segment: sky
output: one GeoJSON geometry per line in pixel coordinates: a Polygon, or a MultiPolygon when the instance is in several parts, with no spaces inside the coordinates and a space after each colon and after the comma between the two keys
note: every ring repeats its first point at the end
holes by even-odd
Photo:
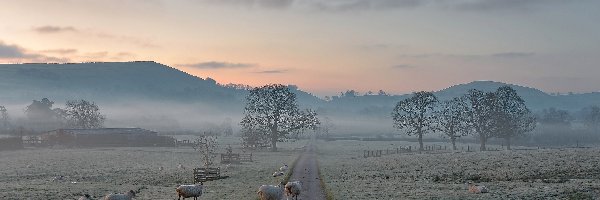
{"type": "Polygon", "coordinates": [[[423,90],[430,91],[443,89],[452,85],[479,80],[492,80],[538,88],[546,92],[591,92],[600,90],[600,1],[594,0],[0,0],[0,63],[121,61],[150,60],[162,63],[203,78],[210,77],[223,84],[232,83],[256,86],[272,83],[292,84],[319,96],[332,95],[351,89],[361,92],[382,90],[395,94],[400,94],[423,90]]]}

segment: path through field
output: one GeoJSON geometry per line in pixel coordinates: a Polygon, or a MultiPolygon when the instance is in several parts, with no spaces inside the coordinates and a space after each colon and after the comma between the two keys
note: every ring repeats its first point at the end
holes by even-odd
{"type": "Polygon", "coordinates": [[[305,151],[301,154],[294,168],[290,181],[294,181],[299,180],[302,184],[302,190],[298,200],[325,200],[325,195],[323,191],[321,186],[321,182],[319,178],[317,161],[315,149],[313,145],[315,142],[311,142],[307,147],[305,151]]]}

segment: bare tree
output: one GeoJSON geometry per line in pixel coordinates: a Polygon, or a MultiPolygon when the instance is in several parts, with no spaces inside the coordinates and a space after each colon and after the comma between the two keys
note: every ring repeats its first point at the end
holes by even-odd
{"type": "Polygon", "coordinates": [[[86,129],[93,128],[98,128],[102,127],[106,117],[99,112],[99,107],[93,102],[89,102],[85,100],[71,100],[66,102],[65,114],[68,120],[69,127],[74,128],[82,128],[86,129]]]}
{"type": "Polygon", "coordinates": [[[323,121],[319,127],[317,129],[318,136],[324,138],[328,138],[330,137],[330,133],[335,127],[335,126],[332,121],[329,117],[325,116],[322,121],[323,121]]]}
{"type": "Polygon", "coordinates": [[[569,126],[570,125],[573,118],[570,113],[566,110],[557,109],[553,107],[548,109],[544,109],[539,117],[539,122],[545,125],[569,126]]]}
{"type": "Polygon", "coordinates": [[[400,129],[405,129],[407,135],[411,136],[414,135],[418,136],[419,146],[420,144],[419,151],[423,150],[423,140],[422,142],[423,135],[431,131],[436,131],[434,125],[436,118],[433,111],[438,101],[434,94],[430,92],[421,91],[414,93],[412,97],[398,102],[392,113],[392,117],[394,122],[394,127],[400,129]]]}
{"type": "Polygon", "coordinates": [[[452,99],[445,101],[441,103],[441,109],[437,113],[438,119],[438,123],[439,127],[444,134],[446,136],[450,138],[453,148],[453,150],[457,150],[456,144],[456,139],[465,136],[469,135],[471,132],[471,127],[468,122],[470,114],[470,109],[465,97],[456,97],[452,99]]]}
{"type": "Polygon", "coordinates": [[[316,127],[314,124],[316,117],[316,113],[307,111],[299,111],[296,99],[296,95],[290,91],[289,87],[279,84],[270,84],[250,90],[246,100],[245,115],[240,124],[245,130],[260,131],[259,134],[267,134],[271,144],[272,151],[277,151],[276,143],[281,140],[285,139],[290,132],[306,128],[316,127]]]}
{"type": "Polygon", "coordinates": [[[584,123],[589,129],[595,131],[593,132],[597,132],[600,127],[600,107],[596,106],[590,106],[583,109],[583,119],[584,123]]]}
{"type": "Polygon", "coordinates": [[[225,118],[220,127],[222,132],[224,136],[232,136],[233,134],[233,129],[231,123],[232,123],[232,119],[228,117],[226,118],[225,118]]]}
{"type": "Polygon", "coordinates": [[[2,126],[3,131],[5,131],[9,129],[10,125],[10,120],[7,109],[3,106],[0,106],[0,122],[2,126]]]}
{"type": "Polygon", "coordinates": [[[201,154],[204,167],[207,168],[214,164],[214,160],[216,157],[218,144],[217,137],[210,134],[204,133],[204,135],[198,137],[194,142],[195,146],[193,148],[201,154]]]}
{"type": "Polygon", "coordinates": [[[513,138],[522,135],[535,129],[536,122],[535,118],[525,104],[525,101],[518,95],[514,89],[509,86],[502,86],[495,91],[497,103],[495,105],[499,107],[499,111],[494,118],[497,122],[497,127],[498,125],[496,136],[500,138],[505,138],[507,149],[511,150],[511,138],[513,138]]]}
{"type": "Polygon", "coordinates": [[[480,143],[480,150],[485,152],[486,148],[486,143],[488,139],[494,137],[496,132],[497,127],[495,118],[498,111],[498,106],[496,106],[496,97],[495,93],[491,92],[485,92],[473,89],[469,90],[465,97],[468,101],[470,109],[468,121],[471,125],[474,131],[478,134],[480,143]]]}

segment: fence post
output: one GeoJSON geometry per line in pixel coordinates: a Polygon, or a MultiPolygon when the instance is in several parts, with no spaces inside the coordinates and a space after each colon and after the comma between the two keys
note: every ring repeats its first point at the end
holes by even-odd
{"type": "Polygon", "coordinates": [[[469,148],[467,148],[467,152],[471,151],[470,150],[470,146],[466,146],[469,148]]]}

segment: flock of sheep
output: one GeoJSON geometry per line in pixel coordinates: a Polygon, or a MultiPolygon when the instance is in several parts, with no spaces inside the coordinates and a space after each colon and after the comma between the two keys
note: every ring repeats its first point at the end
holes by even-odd
{"type": "MultiPolygon", "coordinates": [[[[282,200],[285,194],[289,200],[290,197],[297,200],[301,190],[301,181],[291,181],[286,183],[282,182],[278,185],[264,185],[260,186],[257,192],[260,200],[282,200]]],[[[179,185],[176,189],[178,200],[182,198],[185,200],[187,198],[192,198],[196,200],[202,195],[203,187],[203,183],[192,185],[179,185]]],[[[132,200],[136,196],[136,192],[132,190],[122,194],[109,194],[103,197],[101,200],[132,200]]],[[[277,177],[285,175],[289,168],[285,163],[279,170],[273,173],[273,177],[277,177]]],[[[92,197],[88,194],[83,195],[77,200],[92,200],[92,197]]]]}
{"type": "MultiPolygon", "coordinates": [[[[284,196],[291,197],[296,200],[300,194],[301,188],[301,181],[291,181],[286,183],[282,182],[278,185],[264,185],[260,186],[257,192],[260,200],[282,200],[284,196]]],[[[277,177],[285,175],[289,168],[287,164],[284,164],[279,170],[274,172],[272,176],[277,177]]]]}

